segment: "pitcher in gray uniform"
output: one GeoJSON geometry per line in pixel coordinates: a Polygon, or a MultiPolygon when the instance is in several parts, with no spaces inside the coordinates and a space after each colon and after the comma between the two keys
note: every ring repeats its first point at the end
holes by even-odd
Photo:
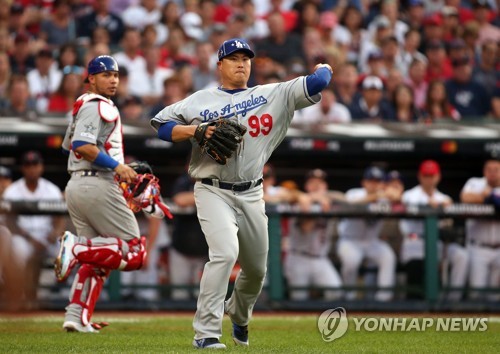
{"type": "MultiPolygon", "coordinates": [[[[158,131],[158,138],[168,141],[177,142],[190,139],[192,143],[192,155],[188,173],[197,180],[194,189],[198,217],[209,247],[209,261],[205,266],[200,285],[200,292],[193,324],[195,333],[193,346],[197,348],[226,348],[220,341],[222,333],[222,320],[224,312],[228,314],[233,324],[232,336],[235,344],[249,346],[248,327],[254,305],[261,291],[266,272],[268,245],[267,219],[264,207],[262,180],[263,167],[271,154],[284,138],[296,110],[319,102],[321,90],[330,82],[332,74],[331,67],[326,64],[318,64],[313,75],[299,77],[287,82],[264,85],[249,88],[247,84],[251,69],[251,59],[256,55],[244,39],[234,38],[224,42],[219,49],[217,66],[221,77],[221,86],[199,91],[184,99],[163,109],[151,121],[153,128],[158,131]],[[239,149],[225,165],[218,164],[203,152],[194,137],[195,130],[199,124],[222,118],[235,120],[248,128],[239,149]],[[233,293],[228,301],[224,303],[231,271],[237,259],[242,268],[236,280],[233,293]]],[[[212,126],[206,130],[205,137],[210,138],[216,128],[212,126]]]]}
{"type": "Polygon", "coordinates": [[[137,222],[133,213],[128,207],[114,175],[119,175],[120,180],[129,183],[135,180],[137,173],[130,167],[124,164],[121,122],[118,110],[110,98],[115,95],[119,81],[117,64],[114,58],[107,56],[100,56],[91,60],[88,65],[88,73],[89,91],[78,98],[74,104],[72,121],[67,130],[63,143],[63,148],[68,154],[68,171],[71,176],[66,188],[66,200],[71,219],[75,226],[78,236],[66,231],[62,237],[59,253],[55,263],[56,275],[59,281],[64,281],[77,264],[81,265],[75,277],[70,294],[70,303],[67,308],[63,328],[68,331],[79,332],[95,332],[103,325],[91,322],[92,313],[106,278],[112,269],[127,270],[135,270],[141,268],[145,255],[145,238],[141,238],[137,222]]]}

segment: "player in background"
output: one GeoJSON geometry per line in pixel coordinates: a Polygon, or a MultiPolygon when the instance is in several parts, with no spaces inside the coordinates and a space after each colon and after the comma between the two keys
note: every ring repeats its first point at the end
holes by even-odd
{"type": "MultiPolygon", "coordinates": [[[[36,305],[40,275],[43,263],[46,258],[54,258],[57,254],[57,240],[64,230],[65,224],[64,216],[59,215],[25,215],[7,214],[6,226],[12,234],[12,246],[24,275],[24,302],[29,308],[36,305]]],[[[44,161],[42,155],[37,151],[28,151],[22,157],[20,162],[22,177],[11,184],[4,191],[3,198],[10,201],[31,200],[31,201],[48,200],[63,201],[63,195],[58,186],[41,176],[44,172],[44,161]]]]}
{"type": "MultiPolygon", "coordinates": [[[[413,219],[402,219],[399,224],[403,238],[401,249],[401,262],[406,265],[407,273],[407,284],[416,286],[423,287],[423,262],[425,255],[425,229],[423,220],[413,219]]],[[[433,160],[425,160],[419,165],[418,176],[419,185],[403,192],[402,203],[408,205],[427,205],[434,208],[447,206],[453,203],[452,198],[439,191],[437,187],[441,180],[441,172],[439,164],[433,160]]],[[[459,288],[464,288],[466,281],[468,266],[468,256],[465,248],[456,242],[450,242],[444,243],[438,240],[438,256],[442,265],[442,277],[444,285],[459,288]]],[[[454,301],[459,301],[464,293],[460,289],[448,292],[447,298],[454,301]]]]}
{"type": "MultiPolygon", "coordinates": [[[[313,74],[296,78],[290,81],[251,87],[247,86],[251,70],[251,59],[256,55],[245,40],[234,38],[224,42],[219,49],[217,66],[222,81],[219,87],[202,90],[160,111],[150,122],[161,140],[176,142],[192,140],[192,155],[188,173],[197,181],[194,188],[198,217],[209,247],[209,261],[205,266],[200,286],[200,293],[193,325],[195,332],[193,346],[197,348],[226,348],[221,342],[223,313],[227,312],[233,324],[232,337],[237,345],[249,346],[248,325],[251,319],[253,308],[261,291],[266,272],[268,247],[268,230],[263,198],[262,173],[264,165],[285,136],[295,110],[317,103],[321,99],[320,91],[329,84],[332,74],[331,66],[318,63],[313,74]],[[194,137],[199,125],[221,118],[236,120],[248,130],[235,154],[223,165],[217,163],[204,153],[194,137]],[[231,271],[237,259],[241,267],[231,297],[225,302],[231,271]]],[[[215,126],[210,126],[206,129],[204,138],[210,139],[214,135],[215,126]]]]}
{"type": "MultiPolygon", "coordinates": [[[[479,289],[487,287],[500,287],[500,221],[495,220],[477,219],[468,219],[466,222],[466,242],[467,248],[470,258],[470,269],[469,284],[472,289],[479,289]]],[[[492,157],[485,161],[483,167],[483,177],[474,177],[469,179],[465,184],[461,192],[460,198],[463,203],[486,204],[494,204],[497,209],[500,207],[500,160],[496,157],[492,157]]],[[[475,299],[482,298],[488,298],[498,301],[498,294],[491,293],[491,297],[477,291],[471,291],[470,296],[475,299]]]]}
{"type": "MultiPolygon", "coordinates": [[[[332,241],[336,225],[336,219],[329,217],[305,216],[290,218],[289,227],[289,249],[284,263],[285,273],[290,287],[304,287],[339,288],[342,284],[340,276],[329,258],[329,253],[332,247],[332,241]]],[[[335,192],[337,202],[346,200],[340,192],[329,191],[326,172],[320,169],[315,169],[307,172],[304,188],[305,192],[300,198],[299,204],[303,212],[329,211],[334,200],[332,196],[335,192]]],[[[292,289],[289,296],[293,300],[305,300],[309,298],[309,291],[305,289],[292,289]]],[[[341,296],[341,291],[329,289],[323,291],[324,300],[335,300],[341,296]]]]}
{"type": "MultiPolygon", "coordinates": [[[[378,267],[377,280],[377,286],[383,288],[393,287],[395,283],[396,257],[394,252],[387,242],[379,238],[383,224],[383,220],[376,218],[342,218],[338,226],[339,240],[337,248],[337,253],[341,263],[341,275],[345,286],[355,286],[359,270],[362,263],[365,259],[378,267]]],[[[365,169],[361,183],[362,188],[354,188],[347,191],[345,196],[348,203],[359,204],[374,203],[387,200],[384,191],[384,182],[385,174],[383,170],[375,166],[371,166],[365,169]]],[[[390,289],[376,291],[375,300],[380,301],[390,301],[394,295],[390,289]]],[[[347,291],[344,296],[348,300],[353,300],[357,295],[355,291],[347,291]]]]}
{"type": "Polygon", "coordinates": [[[72,117],[63,142],[63,148],[68,154],[68,171],[71,177],[66,187],[66,199],[69,213],[78,235],[66,231],[62,237],[60,249],[55,265],[56,275],[59,281],[64,281],[76,265],[80,264],[70,292],[70,303],[67,307],[63,327],[66,331],[94,332],[101,328],[103,324],[91,323],[91,317],[105,281],[112,269],[130,271],[140,269],[146,256],[145,245],[145,238],[141,237],[136,217],[128,207],[115,176],[127,184],[135,181],[137,174],[132,168],[124,163],[123,140],[120,115],[118,110],[111,99],[116,93],[119,82],[118,65],[113,57],[104,55],[93,58],[87,67],[89,87],[88,92],[79,97],[74,105],[72,117]]]}

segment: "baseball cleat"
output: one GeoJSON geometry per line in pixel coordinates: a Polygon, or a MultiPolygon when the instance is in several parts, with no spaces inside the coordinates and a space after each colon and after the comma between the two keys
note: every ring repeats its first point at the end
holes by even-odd
{"type": "Polygon", "coordinates": [[[63,324],[63,328],[66,332],[70,332],[91,333],[99,333],[99,331],[93,328],[91,324],[84,325],[73,321],[65,321],[63,324]]]}
{"type": "Polygon", "coordinates": [[[77,261],[72,251],[74,246],[77,241],[77,236],[68,231],[66,231],[63,235],[60,240],[60,247],[59,252],[54,264],[56,276],[58,281],[62,282],[66,280],[70,274],[72,269],[76,265],[77,261]]]}
{"type": "Polygon", "coordinates": [[[248,326],[240,326],[234,323],[233,322],[232,338],[236,345],[243,346],[249,346],[248,331],[248,326]]]}
{"type": "Polygon", "coordinates": [[[220,342],[219,339],[215,338],[202,338],[204,339],[193,340],[193,347],[197,349],[226,349],[226,345],[220,342]]]}

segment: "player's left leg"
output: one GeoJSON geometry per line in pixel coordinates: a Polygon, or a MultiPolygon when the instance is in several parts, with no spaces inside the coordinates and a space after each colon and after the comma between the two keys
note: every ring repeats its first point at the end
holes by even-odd
{"type": "MultiPolygon", "coordinates": [[[[378,265],[377,283],[378,287],[385,288],[393,287],[395,285],[396,267],[396,257],[394,252],[387,242],[379,240],[374,240],[366,249],[367,257],[378,265]]],[[[388,301],[392,299],[393,295],[393,290],[379,290],[375,295],[375,299],[378,301],[388,301]]]]}
{"type": "MultiPolygon", "coordinates": [[[[467,275],[469,267],[469,255],[466,249],[460,245],[456,243],[451,243],[447,245],[446,258],[448,259],[451,266],[450,280],[449,285],[454,288],[464,288],[466,283],[467,275]]],[[[461,299],[464,290],[456,290],[451,292],[447,295],[450,300],[457,301],[461,299]]]]}
{"type": "Polygon", "coordinates": [[[72,286],[70,294],[70,303],[66,308],[65,320],[63,327],[66,331],[89,332],[94,332],[96,331],[92,325],[91,318],[97,301],[102,290],[105,279],[106,279],[111,271],[103,269],[97,268],[87,264],[83,264],[79,269],[72,286]]]}
{"type": "Polygon", "coordinates": [[[265,213],[265,204],[262,198],[262,188],[256,188],[239,195],[241,202],[239,206],[241,209],[241,213],[237,218],[239,228],[238,237],[239,246],[240,250],[238,259],[241,266],[241,270],[235,282],[233,293],[226,304],[226,311],[234,324],[233,329],[233,337],[236,343],[242,345],[248,345],[248,336],[246,327],[251,319],[253,308],[262,289],[267,269],[268,239],[267,217],[265,213]]]}

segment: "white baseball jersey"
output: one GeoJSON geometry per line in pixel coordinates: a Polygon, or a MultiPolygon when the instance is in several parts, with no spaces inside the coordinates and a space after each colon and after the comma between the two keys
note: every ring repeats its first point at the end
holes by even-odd
{"type": "MultiPolygon", "coordinates": [[[[10,185],[5,191],[3,196],[5,200],[16,201],[25,200],[29,201],[48,200],[62,200],[63,196],[60,189],[53,183],[43,178],[39,178],[37,189],[32,193],[27,187],[24,178],[21,178],[10,185]]],[[[25,230],[35,239],[43,244],[48,245],[47,239],[53,228],[52,221],[52,216],[48,215],[19,215],[17,222],[20,228],[25,230]]]]}
{"type": "MultiPolygon", "coordinates": [[[[338,231],[340,238],[343,238],[351,240],[372,240],[378,238],[384,222],[379,218],[342,218],[338,226],[338,231]]],[[[363,188],[355,188],[347,191],[345,197],[347,202],[356,202],[366,197],[368,192],[363,188]]]]}
{"type": "MultiPolygon", "coordinates": [[[[431,197],[424,191],[420,185],[415,186],[415,187],[404,192],[402,196],[402,204],[424,205],[428,205],[431,199],[438,203],[442,203],[451,201],[453,199],[449,196],[444,194],[438,190],[434,190],[434,191],[431,197]]],[[[402,219],[400,222],[400,230],[404,235],[415,234],[423,237],[425,230],[425,224],[423,220],[413,219],[402,219]]]]}
{"type": "MultiPolygon", "coordinates": [[[[489,244],[500,244],[500,221],[475,219],[468,219],[466,222],[466,236],[468,241],[473,240],[480,243],[489,244]]],[[[475,177],[469,179],[465,184],[461,192],[476,193],[480,193],[486,189],[487,185],[486,177],[479,178],[475,177]]]]}
{"type": "Polygon", "coordinates": [[[295,110],[317,103],[321,97],[320,93],[312,97],[307,92],[305,76],[287,82],[257,86],[234,93],[229,93],[217,88],[212,88],[196,92],[183,100],[167,107],[158,113],[151,121],[153,128],[157,130],[161,124],[171,120],[182,125],[196,125],[221,118],[231,118],[246,126],[248,130],[238,151],[225,165],[216,164],[210,157],[203,153],[195,139],[191,139],[193,146],[189,170],[189,174],[194,178],[211,178],[229,182],[251,181],[262,177],[263,167],[272,153],[285,137],[295,110]],[[199,109],[201,102],[203,109],[199,109]]]}
{"type": "Polygon", "coordinates": [[[290,246],[290,252],[319,258],[322,257],[327,257],[332,245],[332,240],[335,224],[333,219],[320,218],[314,221],[315,225],[313,231],[304,234],[300,227],[300,218],[292,218],[290,221],[289,242],[290,246]]]}

